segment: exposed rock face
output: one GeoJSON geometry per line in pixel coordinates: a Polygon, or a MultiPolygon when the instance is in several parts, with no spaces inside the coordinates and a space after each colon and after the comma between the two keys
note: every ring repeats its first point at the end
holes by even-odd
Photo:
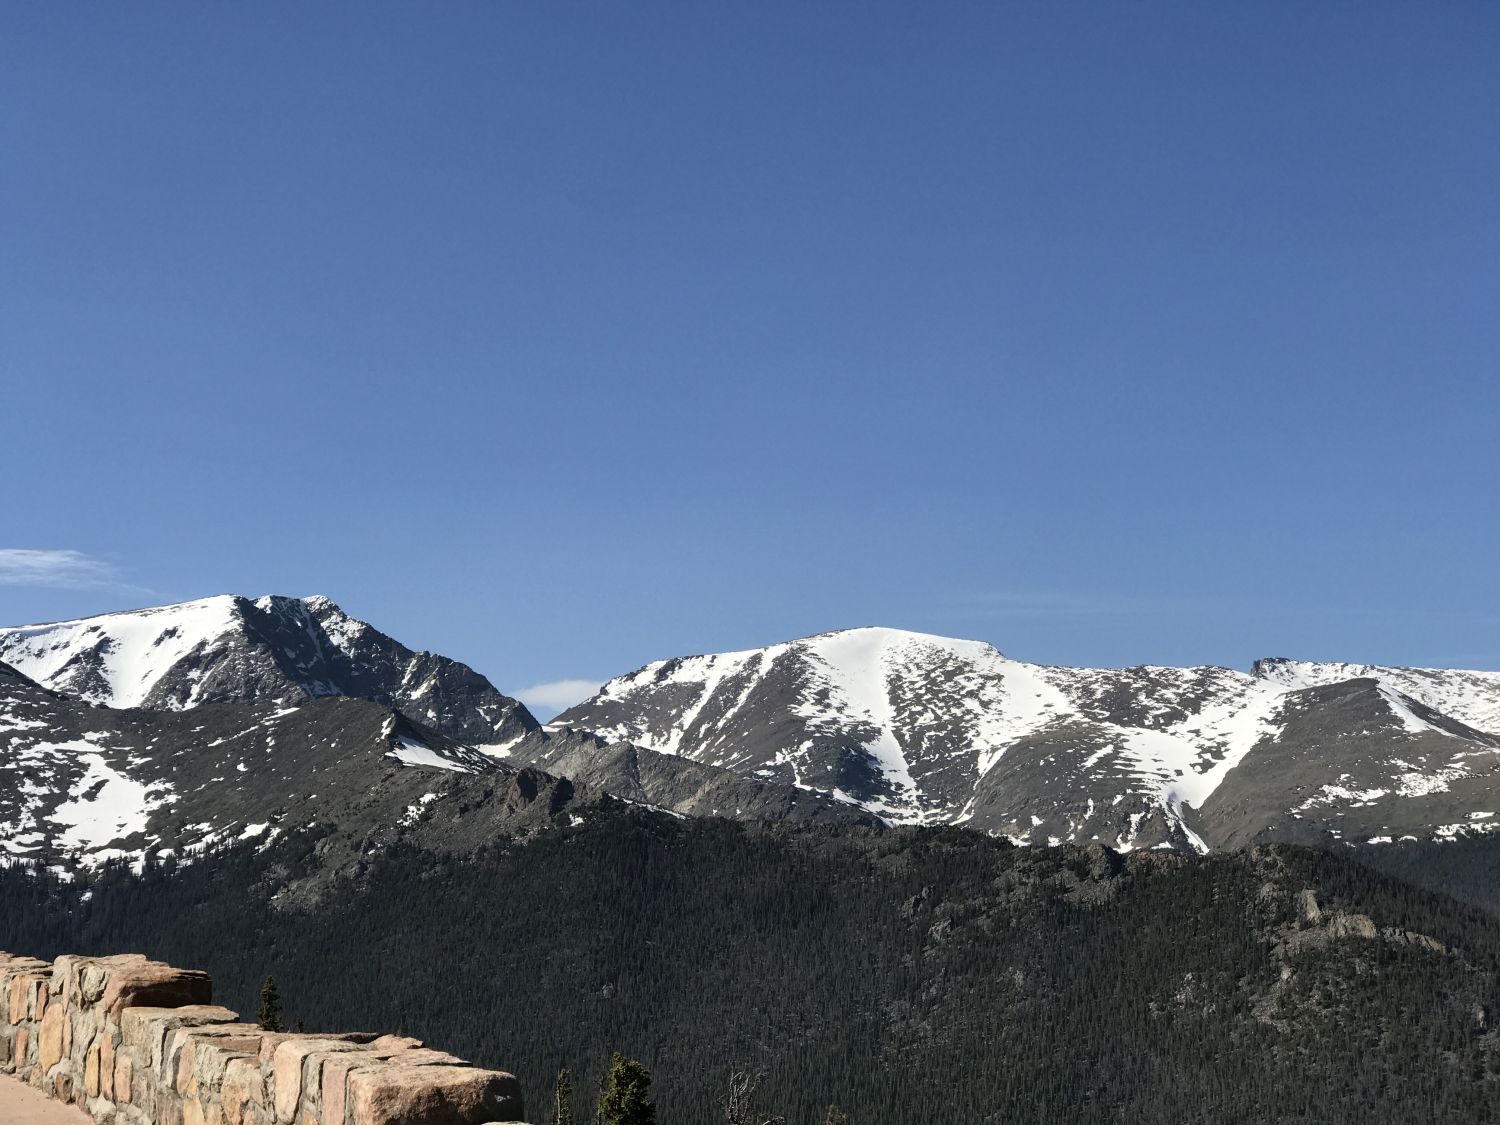
{"type": "Polygon", "coordinates": [[[1446,835],[1483,829],[1500,814],[1500,737],[1487,728],[1500,723],[1500,674],[1258,662],[1252,675],[1221,668],[1081,669],[1032,665],[1008,659],[986,644],[884,629],[855,629],[742,652],[664,660],[607,683],[595,697],[561,714],[556,723],[760,778],[817,789],[899,823],[961,823],[1036,844],[1096,840],[1125,849],[1161,845],[1198,850],[1260,839],[1324,840],[1446,835]],[[1366,812],[1375,791],[1388,800],[1366,812]]]}
{"type": "Polygon", "coordinates": [[[523,1112],[519,1084],[512,1076],[463,1068],[391,1065],[353,1071],[348,1078],[348,1110],[350,1125],[469,1125],[474,1122],[517,1121],[523,1112]]]}
{"type": "Polygon", "coordinates": [[[99,958],[62,957],[52,964],[0,953],[0,982],[10,1003],[0,1030],[0,1072],[11,1073],[60,1100],[75,1101],[103,1125],[474,1125],[522,1119],[519,1084],[510,1074],[475,1068],[452,1056],[422,1048],[414,1039],[368,1034],[314,1035],[271,1033],[239,1021],[235,1012],[206,1003],[212,987],[203,972],[177,969],[134,955],[99,958]]]}
{"type": "Polygon", "coordinates": [[[0,854],[47,864],[94,864],[110,858],[140,859],[149,849],[185,855],[220,841],[271,837],[319,820],[355,834],[397,825],[426,793],[441,791],[445,777],[515,773],[512,768],[374,702],[338,697],[309,700],[293,708],[267,703],[206,705],[189,711],[116,710],[92,706],[14,675],[0,678],[0,854]]]}
{"type": "Polygon", "coordinates": [[[627,743],[610,743],[586,731],[553,730],[545,738],[528,740],[516,748],[512,757],[523,758],[548,771],[632,802],[687,816],[716,816],[755,821],[812,823],[877,824],[878,818],[856,806],[815,791],[744,774],[730,769],[705,765],[689,758],[659,753],[627,743]]]}
{"type": "Polygon", "coordinates": [[[471,744],[508,744],[539,727],[528,711],[465,665],[431,653],[413,651],[365,623],[350,617],[329,599],[268,596],[255,599],[226,595],[197,601],[58,623],[0,629],[0,658],[40,685],[109,707],[178,710],[222,702],[266,702],[285,706],[334,695],[366,699],[394,708],[452,739],[471,744]]]}
{"type": "Polygon", "coordinates": [[[104,708],[49,690],[0,664],[0,854],[48,865],[89,866],[115,857],[139,861],[149,852],[190,857],[219,842],[271,839],[314,823],[334,835],[324,844],[330,864],[352,860],[365,848],[407,837],[442,850],[474,849],[505,833],[535,829],[574,803],[602,800],[605,793],[690,814],[812,821],[869,821],[869,815],[821,795],[623,746],[614,758],[570,755],[578,747],[599,748],[595,736],[526,736],[509,757],[481,752],[375,702],[339,696],[306,700],[293,707],[268,702],[207,704],[185,711],[104,708]],[[559,763],[580,768],[579,787],[527,764],[533,752],[555,774],[559,763]]]}
{"type": "Polygon", "coordinates": [[[1379,686],[1415,701],[1424,707],[1474,730],[1500,737],[1500,672],[1451,669],[1408,668],[1364,664],[1299,661],[1285,658],[1269,658],[1256,661],[1251,670],[1255,677],[1293,689],[1329,686],[1359,679],[1374,680],[1379,686]]]}
{"type": "Polygon", "coordinates": [[[141,858],[151,850],[183,856],[227,840],[264,839],[315,821],[343,839],[342,855],[441,823],[454,840],[478,844],[480,828],[525,827],[604,794],[688,816],[821,823],[959,824],[1033,844],[1098,841],[1125,850],[1162,846],[1199,851],[1268,839],[1357,842],[1452,836],[1500,828],[1500,674],[1261,660],[1250,675],[1224,668],[1061,669],[1008,659],[987,644],[884,629],[846,630],[749,651],[659,661],[614,681],[546,728],[464,664],[409,649],[322,599],[224,597],[55,624],[0,629],[0,722],[0,856],[62,865],[141,858]],[[432,806],[453,799],[463,816],[432,806]]]}

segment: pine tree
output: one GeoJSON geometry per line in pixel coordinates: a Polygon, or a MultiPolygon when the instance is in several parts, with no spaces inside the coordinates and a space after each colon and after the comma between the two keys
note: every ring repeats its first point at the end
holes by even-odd
{"type": "Polygon", "coordinates": [[[267,1031],[277,1032],[282,1031],[280,996],[273,976],[268,976],[262,986],[260,992],[261,1005],[258,1014],[258,1023],[260,1028],[267,1031]]]}
{"type": "Polygon", "coordinates": [[[571,1103],[571,1087],[569,1071],[565,1066],[559,1072],[556,1079],[554,1095],[554,1106],[548,1117],[548,1125],[574,1125],[574,1118],[571,1103]]]}
{"type": "Polygon", "coordinates": [[[627,1059],[617,1051],[612,1054],[609,1071],[604,1080],[597,1111],[598,1125],[656,1125],[655,1106],[646,1096],[651,1082],[650,1074],[640,1062],[627,1059]]]}

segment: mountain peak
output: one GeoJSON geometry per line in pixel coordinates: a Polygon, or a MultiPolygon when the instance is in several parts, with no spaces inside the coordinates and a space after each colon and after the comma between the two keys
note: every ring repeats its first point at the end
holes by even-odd
{"type": "Polygon", "coordinates": [[[0,629],[0,659],[43,686],[110,707],[179,710],[210,703],[272,701],[285,705],[327,696],[351,696],[411,710],[414,718],[459,741],[480,745],[514,741],[539,726],[522,705],[498,692],[486,679],[463,664],[427,653],[416,653],[362,621],[352,618],[324,595],[300,598],[269,594],[254,599],[230,594],[44,625],[0,629]]]}

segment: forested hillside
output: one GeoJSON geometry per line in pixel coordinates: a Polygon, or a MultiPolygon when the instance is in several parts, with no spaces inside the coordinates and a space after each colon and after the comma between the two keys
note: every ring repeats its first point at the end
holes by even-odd
{"type": "Polygon", "coordinates": [[[1368,845],[1349,852],[1364,865],[1481,907],[1500,918],[1500,836],[1483,834],[1456,838],[1448,841],[1404,840],[1388,844],[1368,845]]]}
{"type": "Polygon", "coordinates": [[[604,806],[587,819],[455,859],[395,845],[311,911],[277,908],[272,896],[316,858],[316,840],[304,834],[259,853],[243,847],[187,867],[105,872],[67,885],[12,869],[0,871],[0,947],[40,955],[132,949],[211,971],[224,1001],[247,1012],[268,972],[280,981],[287,1020],[316,1027],[398,1029],[519,1074],[535,1108],[563,1065],[586,1093],[611,1048],[642,1059],[653,1071],[663,1125],[714,1122],[731,1067],[764,1069],[763,1107],[797,1125],[814,1125],[836,1103],[855,1125],[1018,1122],[1471,1122],[1500,1116],[1500,1038],[1490,1027],[1500,1001],[1500,926],[1484,912],[1325,853],[1280,845],[1196,859],[1157,851],[1121,856],[1102,848],[1025,849],[963,830],[770,829],[604,806]]]}

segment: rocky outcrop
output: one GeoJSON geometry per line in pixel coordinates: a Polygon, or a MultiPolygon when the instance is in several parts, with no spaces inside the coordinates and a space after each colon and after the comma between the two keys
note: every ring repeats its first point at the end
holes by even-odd
{"type": "Polygon", "coordinates": [[[477,1068],[413,1039],[369,1033],[293,1034],[266,1031],[211,1001],[211,982],[203,972],[173,968],[136,954],[96,958],[64,956],[51,963],[0,952],[0,1068],[57,1099],[82,1106],[100,1125],[481,1125],[520,1121],[523,1105],[517,1080],[510,1074],[477,1068]]]}

